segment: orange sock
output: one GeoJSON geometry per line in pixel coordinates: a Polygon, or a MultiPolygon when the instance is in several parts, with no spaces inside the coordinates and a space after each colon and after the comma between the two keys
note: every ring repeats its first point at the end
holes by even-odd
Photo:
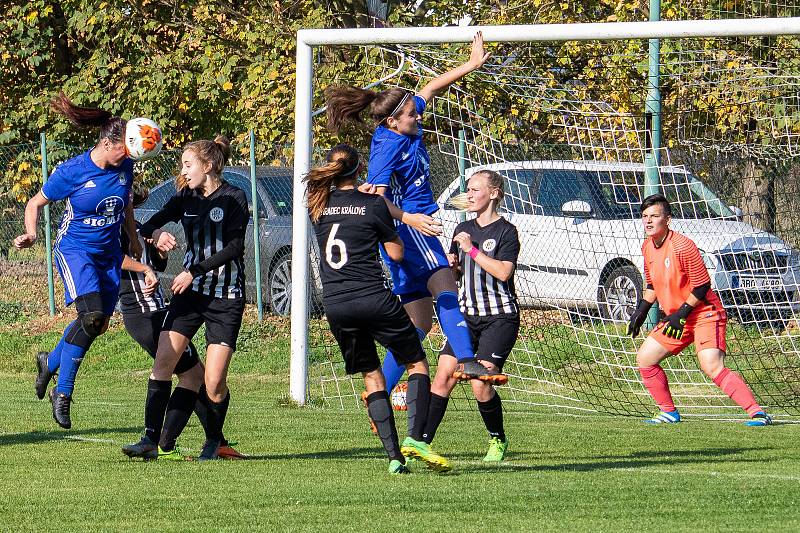
{"type": "Polygon", "coordinates": [[[660,365],[653,365],[646,367],[639,367],[639,371],[642,377],[644,384],[659,407],[661,411],[668,412],[672,412],[676,411],[670,391],[666,374],[660,365]]]}
{"type": "Polygon", "coordinates": [[[724,392],[736,403],[744,409],[751,417],[758,412],[763,410],[756,401],[749,387],[737,373],[731,371],[725,367],[713,380],[716,385],[724,392]]]}

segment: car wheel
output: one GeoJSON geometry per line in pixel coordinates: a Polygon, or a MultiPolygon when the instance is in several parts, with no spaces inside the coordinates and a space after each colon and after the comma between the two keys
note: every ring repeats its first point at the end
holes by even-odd
{"type": "Polygon", "coordinates": [[[289,316],[291,309],[292,281],[291,280],[291,254],[284,254],[275,260],[269,274],[268,283],[268,299],[270,307],[275,314],[283,316],[289,316]]]}
{"type": "Polygon", "coordinates": [[[601,289],[599,305],[602,318],[616,322],[628,322],[642,296],[643,290],[643,281],[639,272],[633,265],[624,265],[614,269],[604,281],[601,289]]]}

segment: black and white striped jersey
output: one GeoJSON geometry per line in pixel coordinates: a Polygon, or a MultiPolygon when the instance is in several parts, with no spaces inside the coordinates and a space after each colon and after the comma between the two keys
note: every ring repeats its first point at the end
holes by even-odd
{"type": "MultiPolygon", "coordinates": [[[[488,273],[475,262],[467,253],[463,252],[456,242],[452,240],[450,254],[458,254],[462,272],[459,294],[460,308],[465,315],[481,316],[519,313],[514,284],[513,276],[506,282],[501,281],[488,273]]],[[[470,234],[473,246],[491,258],[511,262],[516,266],[520,249],[520,245],[517,228],[502,217],[482,228],[474,219],[460,223],[456,228],[453,235],[463,232],[470,234]]]]}
{"type": "Polygon", "coordinates": [[[223,181],[221,186],[208,197],[187,187],[183,189],[170,199],[164,207],[142,226],[141,233],[144,237],[150,238],[154,230],[169,222],[181,222],[185,234],[187,247],[183,267],[195,277],[190,289],[198,293],[219,298],[243,298],[245,289],[244,241],[249,215],[245,192],[223,181]]]}
{"type": "MultiPolygon", "coordinates": [[[[119,303],[121,313],[145,313],[158,311],[166,308],[162,290],[159,285],[154,293],[148,296],[144,295],[145,278],[143,273],[122,270],[120,278],[119,303]]],[[[138,232],[140,226],[137,222],[137,236],[142,247],[142,256],[138,261],[151,267],[157,271],[163,271],[167,263],[167,259],[161,257],[156,249],[145,241],[138,232]]],[[[121,233],[121,243],[124,251],[129,249],[129,240],[124,229],[121,233]]]]}

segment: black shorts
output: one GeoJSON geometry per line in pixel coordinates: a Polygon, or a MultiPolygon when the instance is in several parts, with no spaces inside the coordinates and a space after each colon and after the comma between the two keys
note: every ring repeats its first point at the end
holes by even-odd
{"type": "MultiPolygon", "coordinates": [[[[147,312],[127,311],[122,313],[123,322],[126,330],[130,335],[152,358],[156,356],[158,341],[167,312],[164,308],[163,310],[147,312]]],[[[196,349],[191,340],[186,349],[177,362],[174,373],[179,374],[189,370],[199,363],[199,357],[196,349]]]]}
{"type": "Polygon", "coordinates": [[[172,296],[163,325],[163,331],[172,331],[182,334],[191,340],[202,324],[206,325],[205,338],[207,345],[218,344],[229,347],[235,351],[236,342],[241,325],[245,302],[243,297],[228,299],[204,295],[188,289],[186,292],[172,296]]]}
{"type": "Polygon", "coordinates": [[[324,307],[331,330],[339,345],[345,362],[346,374],[352,374],[376,370],[382,365],[376,351],[375,341],[391,351],[399,364],[404,365],[424,360],[426,356],[414,326],[398,298],[388,291],[382,292],[344,302],[323,302],[324,307]]]}
{"type": "MultiPolygon", "coordinates": [[[[473,347],[476,353],[476,358],[490,362],[502,369],[516,342],[520,326],[520,319],[519,314],[504,314],[500,315],[478,316],[466,315],[466,321],[469,329],[473,347]]],[[[439,354],[456,357],[448,341],[439,354]]]]}

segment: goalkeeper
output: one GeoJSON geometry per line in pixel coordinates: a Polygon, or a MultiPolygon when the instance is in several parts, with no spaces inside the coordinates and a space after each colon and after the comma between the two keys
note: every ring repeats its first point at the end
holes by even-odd
{"type": "Polygon", "coordinates": [[[710,278],[698,248],[692,240],[670,229],[671,205],[663,195],[655,194],[645,198],[641,206],[642,220],[647,238],[642,247],[646,285],[643,296],[630,320],[627,333],[636,338],[656,298],[666,315],[656,326],[637,352],[637,362],[644,384],[660,408],[660,412],[644,422],[651,424],[678,423],[682,419],[672,399],[666,375],[659,363],[670,355],[677,354],[694,342],[701,369],[718,387],[747,412],[751,419],[744,423],[749,426],[765,426],[772,423],[772,419],[756,401],[748,386],[739,375],[724,366],[727,316],[719,298],[711,288],[710,278]]]}

